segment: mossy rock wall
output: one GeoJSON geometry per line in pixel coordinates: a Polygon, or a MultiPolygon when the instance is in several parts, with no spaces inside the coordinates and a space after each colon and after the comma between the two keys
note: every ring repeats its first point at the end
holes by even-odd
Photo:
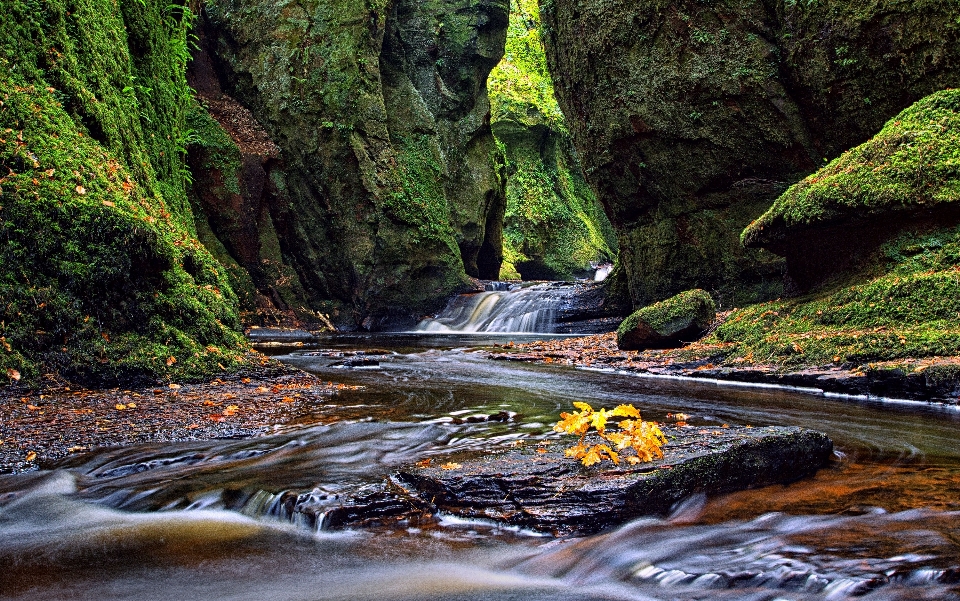
{"type": "Polygon", "coordinates": [[[878,246],[899,233],[923,225],[950,226],[960,221],[960,90],[946,90],[934,94],[920,101],[890,120],[877,136],[845,153],[825,167],[788,189],[765,214],[749,225],[742,235],[745,245],[766,248],[787,258],[789,279],[798,290],[806,291],[827,280],[858,268],[871,259],[878,246]]]}
{"type": "Polygon", "coordinates": [[[619,234],[620,252],[633,302],[639,306],[693,287],[709,289],[724,307],[779,295],[784,261],[767,251],[743,249],[738,240],[741,229],[762,214],[785,189],[845,150],[870,138],[890,117],[931,92],[960,84],[960,3],[931,0],[856,2],[841,1],[651,0],[544,0],[541,5],[545,45],[558,99],[590,180],[619,234]]]}
{"type": "Polygon", "coordinates": [[[443,305],[445,297],[468,286],[467,276],[495,278],[500,270],[504,202],[502,160],[490,132],[486,77],[502,56],[508,9],[505,2],[421,1],[404,0],[368,3],[338,0],[300,2],[212,0],[204,4],[205,26],[213,44],[214,58],[226,91],[245,105],[281,149],[284,163],[281,183],[288,207],[285,222],[277,224],[282,254],[294,268],[314,307],[333,299],[342,310],[334,320],[376,329],[397,320],[412,320],[443,305]]]}
{"type": "Polygon", "coordinates": [[[568,279],[591,268],[590,262],[614,261],[616,254],[616,238],[610,223],[585,179],[553,92],[553,83],[548,72],[540,36],[539,10],[534,0],[517,0],[512,5],[505,55],[489,79],[493,131],[507,158],[507,205],[505,219],[505,261],[501,276],[528,279],[568,279]]]}
{"type": "Polygon", "coordinates": [[[189,56],[187,34],[193,22],[189,12],[175,3],[156,0],[91,1],[13,0],[4,3],[4,16],[0,23],[0,214],[0,374],[30,385],[58,377],[86,384],[130,384],[166,378],[201,377],[239,364],[247,347],[238,331],[237,301],[222,268],[199,241],[186,189],[186,113],[193,101],[183,73],[189,56]]]}

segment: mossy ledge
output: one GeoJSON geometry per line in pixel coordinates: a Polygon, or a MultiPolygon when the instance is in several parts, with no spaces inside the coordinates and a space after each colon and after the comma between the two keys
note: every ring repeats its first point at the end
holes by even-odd
{"type": "Polygon", "coordinates": [[[558,100],[587,174],[618,233],[620,253],[634,306],[642,306],[692,288],[708,289],[724,309],[778,297],[782,292],[783,259],[763,249],[746,249],[738,242],[741,230],[766,211],[787,188],[848,149],[869,139],[893,116],[930,93],[960,85],[960,3],[935,0],[879,0],[871,2],[836,0],[544,0],[541,4],[544,45],[558,100]]]}
{"type": "Polygon", "coordinates": [[[793,186],[777,200],[769,210],[745,229],[741,237],[746,246],[765,248],[787,258],[787,274],[798,289],[807,290],[869,258],[879,245],[904,230],[915,229],[925,223],[947,226],[960,221],[960,90],[945,90],[926,97],[890,120],[874,138],[846,152],[822,169],[793,186]]]}
{"type": "Polygon", "coordinates": [[[165,0],[92,1],[14,0],[5,3],[0,32],[0,226],[0,372],[12,382],[35,385],[50,377],[96,386],[143,383],[164,379],[194,379],[242,365],[247,347],[239,331],[236,298],[220,265],[196,239],[193,217],[186,193],[185,113],[192,100],[184,75],[188,55],[187,34],[193,22],[188,8],[165,0]]]}

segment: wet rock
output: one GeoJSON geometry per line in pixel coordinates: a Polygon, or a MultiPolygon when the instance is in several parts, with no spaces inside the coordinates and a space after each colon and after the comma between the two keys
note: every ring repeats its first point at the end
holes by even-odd
{"type": "Polygon", "coordinates": [[[264,328],[251,328],[246,334],[248,339],[254,344],[306,342],[314,340],[314,335],[307,331],[296,329],[264,328]]]}
{"type": "Polygon", "coordinates": [[[925,95],[960,84],[957,5],[934,0],[861,2],[705,1],[556,0],[542,3],[543,39],[557,97],[587,175],[617,231],[623,265],[633,303],[640,306],[697,286],[714,292],[728,306],[779,296],[784,263],[769,252],[745,249],[738,242],[740,231],[763,213],[786,188],[846,150],[876,134],[887,120],[925,95]]]}
{"type": "Polygon", "coordinates": [[[638,350],[662,348],[676,348],[701,337],[716,318],[716,304],[704,290],[691,290],[666,300],[638,310],[623,321],[617,331],[617,342],[620,349],[627,350],[638,350]]]}
{"type": "Polygon", "coordinates": [[[534,449],[530,447],[462,461],[458,469],[427,466],[404,469],[398,473],[398,480],[408,486],[415,497],[431,501],[439,510],[470,518],[491,519],[526,528],[562,534],[591,534],[641,515],[665,514],[677,503],[697,493],[714,494],[773,484],[785,484],[812,474],[827,463],[833,451],[832,441],[820,432],[794,427],[732,428],[710,427],[663,428],[669,442],[664,448],[664,459],[636,466],[585,467],[563,455],[566,443],[534,449]]]}

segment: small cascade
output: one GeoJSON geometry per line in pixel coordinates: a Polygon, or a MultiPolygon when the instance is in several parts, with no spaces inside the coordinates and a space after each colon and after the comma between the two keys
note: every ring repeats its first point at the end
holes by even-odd
{"type": "Polygon", "coordinates": [[[498,332],[505,333],[554,333],[557,311],[564,297],[557,287],[549,284],[543,284],[525,287],[510,287],[500,282],[490,283],[484,292],[459,295],[451,300],[443,311],[435,318],[422,320],[415,330],[419,332],[456,333],[498,332]]]}

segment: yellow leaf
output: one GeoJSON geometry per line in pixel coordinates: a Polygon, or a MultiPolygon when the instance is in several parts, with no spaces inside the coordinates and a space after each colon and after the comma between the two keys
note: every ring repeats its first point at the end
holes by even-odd
{"type": "Polygon", "coordinates": [[[442,465],[441,464],[441,469],[448,470],[452,470],[459,469],[463,466],[461,464],[454,462],[449,462],[442,465]]]}
{"type": "Polygon", "coordinates": [[[171,356],[167,358],[165,362],[168,367],[171,366],[177,362],[176,358],[173,356],[171,356]]]}
{"type": "Polygon", "coordinates": [[[621,404],[614,409],[609,415],[611,416],[630,417],[639,419],[641,416],[639,411],[633,405],[629,405],[621,404]]]}
{"type": "Polygon", "coordinates": [[[29,451],[24,459],[28,462],[33,462],[37,457],[37,453],[33,451],[29,451]]]}
{"type": "Polygon", "coordinates": [[[115,405],[115,408],[120,411],[124,410],[128,407],[124,404],[119,403],[115,405]]]}
{"type": "Polygon", "coordinates": [[[592,406],[586,403],[582,402],[573,402],[574,407],[588,413],[593,412],[592,406]]]}

